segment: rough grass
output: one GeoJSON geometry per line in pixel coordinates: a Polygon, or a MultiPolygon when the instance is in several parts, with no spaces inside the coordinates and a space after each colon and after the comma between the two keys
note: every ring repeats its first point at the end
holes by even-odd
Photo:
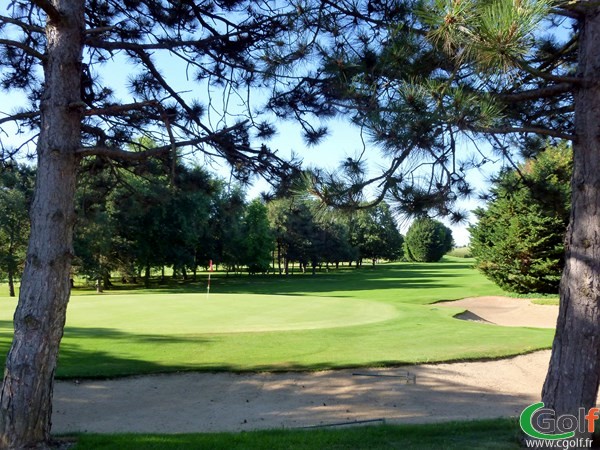
{"type": "Polygon", "coordinates": [[[448,256],[462,258],[472,258],[472,253],[470,247],[466,246],[462,247],[459,247],[455,248],[448,253],[448,256]]]}
{"type": "MultiPolygon", "coordinates": [[[[129,286],[99,295],[86,291],[76,291],[70,303],[66,330],[61,349],[57,377],[105,377],[186,370],[218,370],[241,371],[272,370],[309,370],[502,357],[550,347],[552,330],[502,327],[456,320],[452,316],[461,311],[435,307],[434,302],[471,296],[501,294],[500,290],[474,270],[468,260],[449,258],[437,264],[392,264],[311,275],[277,276],[214,276],[208,301],[204,279],[194,283],[174,283],[149,289],[130,290],[129,286]]],[[[5,297],[0,300],[0,358],[4,359],[12,334],[11,318],[15,302],[5,297]]]]}
{"type": "Polygon", "coordinates": [[[498,419],[482,421],[419,425],[389,425],[356,427],[336,429],[255,431],[240,433],[190,434],[168,435],[80,435],[75,450],[176,450],[191,449],[256,450],[287,449],[301,450],[326,449],[372,449],[453,450],[473,449],[482,450],[503,450],[520,449],[518,427],[515,419],[498,419]]]}

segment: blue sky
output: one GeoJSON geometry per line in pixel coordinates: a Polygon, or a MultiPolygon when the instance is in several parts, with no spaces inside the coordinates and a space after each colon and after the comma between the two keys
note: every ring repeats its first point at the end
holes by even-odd
{"type": "MultiPolygon", "coordinates": [[[[325,122],[331,133],[317,146],[307,146],[303,141],[300,127],[291,121],[278,123],[278,133],[266,143],[273,149],[279,150],[279,155],[288,156],[293,152],[300,156],[306,165],[335,170],[343,159],[349,156],[355,157],[362,152],[366,145],[365,155],[370,169],[375,173],[387,163],[380,154],[379,150],[361,137],[360,129],[342,117],[325,122]]],[[[110,71],[103,71],[102,76],[116,91],[120,100],[126,103],[132,100],[125,89],[117,87],[124,86],[127,79],[134,69],[131,65],[122,61],[116,61],[110,71]]],[[[175,79],[180,91],[188,91],[190,96],[195,95],[203,101],[202,90],[188,82],[185,77],[185,71],[175,65],[166,64],[164,70],[171,78],[175,79]]],[[[0,93],[0,114],[13,112],[25,99],[18,93],[0,93]]],[[[465,224],[454,226],[447,223],[452,228],[455,241],[458,246],[466,245],[469,239],[465,224]]],[[[22,140],[23,136],[16,136],[14,127],[4,124],[1,138],[4,143],[15,143],[22,140]]],[[[256,197],[263,191],[268,190],[268,182],[258,179],[248,191],[249,197],[256,197]]],[[[473,173],[473,184],[478,191],[485,189],[485,177],[477,173],[473,173]]],[[[227,180],[230,169],[217,163],[211,165],[211,169],[227,180]]],[[[462,205],[462,209],[471,210],[479,204],[474,199],[462,205]]],[[[406,233],[409,223],[400,221],[401,232],[406,233]]],[[[218,120],[218,114],[213,114],[213,122],[218,120]]],[[[200,157],[196,160],[202,165],[204,159],[200,157]]]]}
{"type": "MultiPolygon", "coordinates": [[[[334,170],[338,167],[340,162],[349,156],[354,157],[362,153],[364,147],[359,128],[351,124],[342,117],[326,123],[331,133],[317,146],[307,147],[302,140],[299,127],[291,123],[279,123],[279,133],[267,143],[271,148],[280,150],[283,156],[293,151],[302,157],[305,164],[334,170]]],[[[490,164],[482,171],[472,170],[468,178],[477,192],[487,191],[489,184],[487,180],[491,174],[500,169],[498,165],[490,164]]],[[[364,155],[373,174],[379,173],[379,168],[386,166],[387,162],[376,146],[370,144],[365,136],[366,151],[364,155]]],[[[469,241],[468,224],[453,225],[444,219],[439,219],[452,229],[455,241],[458,246],[467,245],[469,241]]],[[[470,199],[459,203],[461,209],[470,211],[484,204],[477,200],[477,194],[470,199]]],[[[257,180],[249,192],[250,197],[256,196],[263,191],[268,190],[268,185],[265,181],[257,180]]],[[[403,234],[407,231],[410,221],[399,221],[399,225],[403,234]]],[[[461,151],[465,153],[471,151],[465,143],[461,151]]],[[[475,222],[472,214],[468,221],[475,222]]],[[[228,173],[226,168],[223,173],[228,173]]]]}
{"type": "MultiPolygon", "coordinates": [[[[378,173],[380,168],[385,166],[387,162],[381,155],[377,147],[362,138],[358,127],[351,125],[347,119],[342,117],[325,122],[331,133],[319,145],[309,147],[303,141],[300,127],[292,121],[278,123],[278,134],[266,143],[273,149],[277,149],[283,157],[294,152],[304,160],[305,164],[335,170],[343,159],[349,156],[356,157],[366,148],[365,156],[372,173],[378,173]]],[[[177,90],[186,98],[196,98],[205,104],[209,103],[206,86],[200,86],[194,81],[189,80],[185,66],[174,58],[162,55],[159,61],[161,71],[177,90]]],[[[136,71],[135,66],[116,55],[104,68],[100,68],[100,76],[115,92],[115,97],[126,104],[133,100],[126,88],[128,78],[136,71]]],[[[214,110],[205,118],[215,127],[231,125],[236,117],[231,116],[223,123],[220,111],[224,98],[222,92],[214,91],[211,100],[214,110]]],[[[23,96],[16,94],[0,93],[0,113],[12,113],[23,101],[23,96]]],[[[458,246],[466,245],[469,239],[465,224],[454,226],[447,223],[452,228],[455,241],[458,246]]],[[[470,181],[478,192],[487,189],[486,179],[488,175],[474,172],[470,176],[470,181]]],[[[9,126],[3,126],[4,134],[0,137],[4,143],[20,141],[23,136],[15,137],[14,129],[9,126]]],[[[249,189],[249,196],[254,197],[269,187],[264,180],[257,180],[253,187],[249,189]]],[[[213,164],[212,169],[227,179],[230,171],[225,167],[213,164]]],[[[480,205],[474,198],[462,204],[461,208],[469,211],[480,205]]],[[[234,95],[229,97],[229,108],[234,111],[239,107],[235,102],[242,102],[234,95]]],[[[406,233],[409,222],[403,221],[399,223],[402,232],[406,233]]],[[[461,151],[466,152],[470,151],[466,145],[461,151]]],[[[499,168],[487,168],[489,173],[499,168]]],[[[204,160],[200,156],[197,161],[202,164],[204,160]]]]}

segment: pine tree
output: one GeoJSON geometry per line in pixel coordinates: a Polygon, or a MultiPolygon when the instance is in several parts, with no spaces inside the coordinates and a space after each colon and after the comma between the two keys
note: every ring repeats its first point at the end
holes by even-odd
{"type": "Polygon", "coordinates": [[[337,11],[354,11],[338,21],[340,30],[353,32],[326,49],[323,73],[329,75],[323,97],[341,109],[346,108],[384,151],[391,163],[379,175],[369,179],[362,172],[355,183],[345,175],[326,174],[316,188],[327,203],[356,205],[353,194],[371,184],[378,190],[376,202],[388,197],[394,207],[412,215],[449,215],[454,222],[464,220],[466,214],[453,206],[457,197],[471,195],[474,191],[465,178],[469,168],[477,168],[491,160],[501,160],[514,165],[516,148],[528,153],[547,137],[573,142],[573,168],[570,224],[566,235],[565,264],[560,287],[561,304],[551,361],[542,396],[546,407],[554,409],[557,415],[576,414],[579,408],[590,408],[595,404],[600,377],[600,261],[597,256],[600,245],[600,186],[596,180],[600,169],[600,111],[594,106],[600,103],[600,87],[596,81],[600,59],[596,36],[600,31],[600,17],[597,4],[584,1],[565,2],[496,0],[492,1],[424,0],[415,4],[396,2],[346,2],[335,2],[337,11]],[[472,142],[473,152],[464,154],[460,142],[472,142]],[[486,137],[493,151],[489,152],[479,145],[486,137]]]}

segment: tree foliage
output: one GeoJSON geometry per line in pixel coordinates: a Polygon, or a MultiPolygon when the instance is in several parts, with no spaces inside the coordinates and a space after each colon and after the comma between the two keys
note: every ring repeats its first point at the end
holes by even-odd
{"type": "Polygon", "coordinates": [[[263,144],[252,142],[252,137],[263,139],[274,133],[272,128],[258,112],[262,105],[248,103],[248,89],[275,83],[281,74],[274,70],[303,56],[305,28],[294,26],[299,12],[291,5],[280,8],[267,1],[186,1],[176,2],[96,0],[42,0],[33,2],[13,0],[0,16],[0,86],[23,100],[18,107],[3,112],[0,125],[10,124],[15,132],[0,136],[0,160],[17,159],[19,152],[37,156],[38,177],[33,201],[28,261],[35,262],[26,265],[15,320],[14,344],[7,360],[0,413],[0,446],[18,448],[47,446],[50,438],[50,403],[55,369],[69,295],[73,237],[75,190],[80,169],[91,159],[99,163],[133,170],[149,158],[161,158],[176,167],[177,148],[203,154],[207,159],[222,158],[233,168],[233,175],[245,182],[256,173],[273,180],[296,170],[297,161],[285,161],[263,144]],[[159,146],[149,149],[139,138],[148,137],[159,146]],[[182,69],[173,71],[168,61],[177,61],[182,69]],[[129,66],[129,77],[122,77],[124,64],[129,66]],[[197,99],[198,86],[205,95],[197,99]],[[32,409],[38,412],[34,417],[26,413],[32,409]],[[20,345],[26,335],[27,345],[20,345]]]}
{"type": "Polygon", "coordinates": [[[8,283],[9,295],[15,297],[15,279],[20,276],[25,259],[25,254],[29,229],[28,211],[33,189],[34,173],[29,167],[20,165],[12,165],[0,173],[0,279],[5,279],[8,283]]]}
{"type": "Polygon", "coordinates": [[[242,262],[248,269],[249,273],[264,273],[269,271],[271,262],[272,253],[275,245],[274,238],[268,219],[268,208],[259,200],[255,198],[245,209],[242,234],[243,238],[242,248],[243,250],[243,258],[242,262]]]}
{"type": "Polygon", "coordinates": [[[377,259],[385,259],[391,261],[400,259],[403,255],[403,238],[399,231],[396,223],[387,204],[384,202],[379,205],[352,213],[349,218],[351,241],[358,251],[357,265],[361,265],[363,258],[371,259],[374,265],[377,259]]]}
{"type": "Polygon", "coordinates": [[[510,1],[481,2],[477,1],[459,2],[433,0],[414,2],[338,2],[327,11],[335,17],[339,35],[320,39],[320,79],[311,84],[303,80],[296,84],[293,98],[282,97],[277,110],[290,115],[300,100],[307,111],[315,111],[327,106],[348,115],[364,131],[365,139],[376,146],[389,162],[379,173],[367,170],[367,151],[347,160],[335,171],[313,170],[313,190],[324,202],[341,207],[357,207],[386,200],[397,214],[447,216],[454,222],[464,221],[468,215],[456,203],[457,199],[469,197],[475,192],[467,177],[469,170],[480,167],[491,161],[511,162],[516,147],[527,150],[540,144],[535,135],[571,139],[573,130],[573,86],[579,82],[572,76],[575,66],[576,44],[567,19],[556,19],[561,31],[541,33],[546,16],[556,12],[544,1],[514,3],[510,1]],[[487,136],[493,150],[489,152],[477,136],[487,136]],[[376,196],[365,199],[366,187],[376,196]],[[464,143],[469,143],[472,150],[466,150],[464,143]]]}
{"type": "Polygon", "coordinates": [[[414,215],[449,215],[452,221],[464,220],[466,214],[455,206],[455,199],[474,193],[465,176],[469,168],[477,168],[492,160],[513,165],[517,151],[529,153],[549,137],[573,142],[573,182],[570,223],[566,237],[565,266],[561,282],[561,306],[550,366],[542,393],[542,401],[558,415],[577,413],[579,407],[589,408],[595,404],[600,378],[600,346],[586,344],[600,340],[599,276],[600,192],[596,174],[600,173],[600,112],[593,106],[600,102],[600,89],[596,84],[600,55],[596,37],[600,31],[598,5],[584,1],[564,2],[531,1],[425,0],[414,3],[385,2],[353,2],[344,0],[334,3],[337,11],[353,10],[356,31],[337,46],[327,47],[323,72],[330,83],[323,100],[354,113],[354,118],[382,149],[391,163],[377,176],[368,178],[364,172],[358,177],[349,177],[350,172],[318,174],[315,190],[330,204],[356,204],[357,191],[371,184],[380,192],[375,201],[388,197],[395,209],[414,215]],[[399,6],[393,14],[376,15],[381,4],[399,6]],[[465,151],[461,143],[469,142],[472,150],[465,151]],[[481,144],[485,137],[492,151],[481,144]],[[376,14],[369,15],[375,3],[376,14]]]}
{"type": "Polygon", "coordinates": [[[425,217],[416,219],[411,225],[406,235],[405,242],[405,255],[408,260],[420,262],[438,262],[448,252],[453,248],[454,244],[451,230],[439,221],[425,217]]]}
{"type": "Polygon", "coordinates": [[[566,145],[550,147],[514,170],[501,173],[497,180],[485,209],[479,208],[475,212],[479,222],[470,228],[472,253],[477,259],[477,267],[492,280],[506,290],[522,293],[538,292],[543,293],[557,293],[564,264],[564,239],[570,213],[570,181],[572,169],[572,153],[566,145]]]}

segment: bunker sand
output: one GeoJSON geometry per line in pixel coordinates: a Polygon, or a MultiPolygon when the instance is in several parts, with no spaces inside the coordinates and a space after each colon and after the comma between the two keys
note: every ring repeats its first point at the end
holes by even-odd
{"type": "Polygon", "coordinates": [[[494,296],[484,296],[486,297],[466,298],[458,301],[444,302],[437,303],[436,306],[440,306],[466,309],[465,313],[460,314],[455,317],[467,320],[476,320],[498,325],[514,327],[526,327],[555,328],[558,315],[558,307],[551,305],[540,305],[532,303],[530,300],[514,298],[494,296]]]}
{"type": "MultiPolygon", "coordinates": [[[[53,431],[59,433],[78,431],[104,433],[124,432],[167,433],[233,431],[274,428],[296,428],[381,419],[389,423],[417,423],[515,416],[526,406],[539,400],[550,354],[549,350],[495,361],[434,364],[381,369],[363,369],[311,372],[234,374],[230,373],[189,373],[136,377],[103,381],[60,381],[56,384],[54,398],[53,431]],[[407,372],[416,377],[416,383],[405,377],[407,372]]],[[[509,320],[505,310],[496,317],[478,309],[473,299],[469,299],[471,313],[489,322],[509,320]]],[[[494,301],[484,298],[479,300],[484,307],[494,301]]],[[[445,305],[467,309],[464,305],[450,302],[445,305]]],[[[534,319],[535,313],[531,309],[528,317],[534,319]]],[[[535,324],[517,326],[540,326],[536,319],[535,324]]],[[[541,308],[558,308],[531,304],[541,308]]],[[[553,326],[551,317],[546,326],[553,326]]]]}

